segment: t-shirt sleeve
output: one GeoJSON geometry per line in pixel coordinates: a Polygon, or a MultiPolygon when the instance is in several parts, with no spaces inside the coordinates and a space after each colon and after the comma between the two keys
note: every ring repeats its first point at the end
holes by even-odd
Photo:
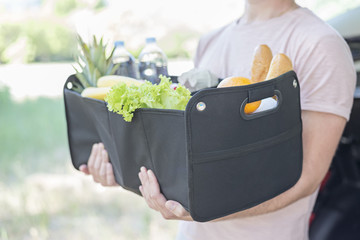
{"type": "Polygon", "coordinates": [[[207,50],[209,46],[216,38],[216,37],[220,35],[222,31],[223,31],[229,26],[227,25],[226,25],[222,27],[214,30],[202,36],[199,41],[197,47],[194,58],[194,64],[195,68],[198,68],[200,64],[201,59],[203,58],[204,54],[207,50]]]}
{"type": "Polygon", "coordinates": [[[320,38],[311,45],[311,48],[302,48],[304,52],[299,55],[294,64],[294,68],[298,75],[300,84],[301,98],[301,106],[302,110],[306,110],[330,113],[341,116],[349,120],[350,113],[352,108],[353,98],[356,82],[356,73],[349,48],[345,41],[339,36],[335,34],[331,34],[320,38]]]}
{"type": "Polygon", "coordinates": [[[195,68],[198,68],[199,62],[199,61],[201,58],[202,46],[201,44],[202,40],[200,39],[198,43],[194,58],[194,64],[195,68]]]}
{"type": "Polygon", "coordinates": [[[199,66],[200,60],[201,60],[203,56],[209,41],[209,34],[206,34],[201,37],[198,43],[198,44],[194,58],[194,64],[195,68],[198,68],[199,66]]]}

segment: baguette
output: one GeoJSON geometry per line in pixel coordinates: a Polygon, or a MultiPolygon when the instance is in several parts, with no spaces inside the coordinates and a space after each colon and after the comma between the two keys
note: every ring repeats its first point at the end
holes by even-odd
{"type": "Polygon", "coordinates": [[[277,77],[289,71],[293,70],[292,62],[291,61],[285,54],[281,53],[280,53],[276,55],[272,59],[268,73],[265,80],[269,80],[277,77]]]}
{"type": "Polygon", "coordinates": [[[271,49],[266,45],[259,45],[255,50],[252,63],[251,72],[251,82],[255,83],[258,82],[264,81],[268,73],[270,65],[271,62],[273,57],[271,49]]]}

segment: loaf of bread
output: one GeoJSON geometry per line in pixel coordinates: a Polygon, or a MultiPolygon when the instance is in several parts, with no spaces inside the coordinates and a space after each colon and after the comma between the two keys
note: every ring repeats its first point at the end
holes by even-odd
{"type": "Polygon", "coordinates": [[[293,70],[292,62],[291,61],[285,54],[281,53],[280,53],[276,55],[272,59],[268,73],[265,80],[269,80],[277,77],[289,71],[293,70]]]}
{"type": "Polygon", "coordinates": [[[265,80],[268,73],[269,69],[272,59],[273,58],[271,49],[266,45],[262,44],[264,45],[259,45],[255,50],[252,63],[251,72],[251,82],[256,83],[256,82],[260,82],[265,80]]]}

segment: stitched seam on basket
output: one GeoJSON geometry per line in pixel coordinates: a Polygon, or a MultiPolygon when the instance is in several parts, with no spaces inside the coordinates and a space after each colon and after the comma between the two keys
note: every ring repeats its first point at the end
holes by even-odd
{"type": "Polygon", "coordinates": [[[192,137],[191,124],[191,115],[190,113],[194,105],[189,107],[191,108],[189,109],[188,114],[184,114],[186,115],[185,123],[189,122],[186,125],[186,129],[188,134],[186,134],[187,138],[186,140],[187,144],[188,164],[188,178],[189,196],[189,203],[188,201],[189,212],[191,212],[191,214],[195,214],[194,203],[194,198],[195,200],[194,193],[194,187],[193,166],[193,162],[191,141],[192,137]]]}
{"type": "Polygon", "coordinates": [[[163,115],[178,116],[182,116],[185,114],[181,113],[174,113],[176,112],[172,113],[162,112],[149,111],[147,112],[143,111],[140,113],[145,114],[150,114],[159,115],[163,115]]]}
{"type": "MultiPolygon", "coordinates": [[[[152,164],[152,168],[155,174],[156,171],[155,166],[153,162],[151,153],[149,143],[146,132],[142,116],[140,116],[140,119],[141,121],[144,134],[147,148],[150,160],[151,166],[152,164]]],[[[140,115],[142,115],[141,111],[140,113],[139,111],[140,115]]]]}
{"type": "Polygon", "coordinates": [[[149,108],[139,108],[138,111],[140,111],[144,114],[151,114],[166,115],[170,115],[183,116],[185,111],[183,110],[171,109],[167,109],[149,108]]]}
{"type": "Polygon", "coordinates": [[[220,161],[229,158],[237,156],[243,156],[251,153],[255,151],[270,147],[274,145],[296,137],[301,130],[297,124],[296,126],[289,130],[273,137],[259,142],[249,144],[239,147],[228,150],[213,152],[208,152],[204,154],[194,154],[196,159],[195,164],[199,164],[216,161],[220,161]],[[213,154],[220,155],[223,151],[223,155],[219,156],[210,156],[213,154]],[[205,154],[207,156],[200,156],[205,154]]]}
{"type": "Polygon", "coordinates": [[[106,102],[101,100],[87,97],[83,97],[80,95],[84,101],[90,102],[98,104],[106,105],[106,102]]]}
{"type": "MultiPolygon", "coordinates": [[[[119,156],[118,151],[116,147],[114,133],[112,125],[110,122],[110,116],[111,112],[109,111],[107,107],[106,106],[107,111],[107,115],[109,128],[110,134],[112,141],[112,148],[115,149],[116,149],[116,156],[118,160],[119,158],[119,156]]],[[[117,171],[118,175],[123,175],[121,174],[121,170],[122,169],[118,170],[114,167],[113,166],[113,170],[117,171]]],[[[111,162],[110,156],[109,158],[110,162],[111,162]]],[[[119,164],[120,166],[121,169],[121,164],[119,164]]],[[[115,161],[114,158],[113,161],[115,161]]],[[[123,183],[122,185],[124,185],[123,183]]]]}

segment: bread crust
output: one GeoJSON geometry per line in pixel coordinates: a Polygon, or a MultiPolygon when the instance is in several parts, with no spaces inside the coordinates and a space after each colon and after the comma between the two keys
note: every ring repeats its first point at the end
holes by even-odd
{"type": "Polygon", "coordinates": [[[273,57],[271,49],[270,49],[267,45],[263,44],[255,48],[252,64],[251,71],[251,80],[253,83],[260,82],[265,80],[268,73],[271,62],[273,57]]]}
{"type": "Polygon", "coordinates": [[[274,56],[271,62],[269,70],[267,76],[266,75],[266,80],[272,79],[277,77],[289,71],[293,70],[293,66],[291,61],[288,56],[282,53],[279,53],[274,56]]]}

